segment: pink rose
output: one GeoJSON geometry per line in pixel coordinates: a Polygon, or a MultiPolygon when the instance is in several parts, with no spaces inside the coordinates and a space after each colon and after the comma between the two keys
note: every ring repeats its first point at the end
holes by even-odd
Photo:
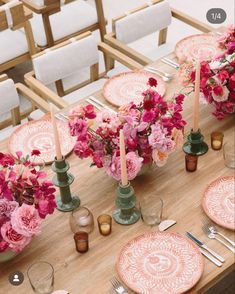
{"type": "Polygon", "coordinates": [[[27,237],[22,235],[14,230],[12,226],[10,221],[6,223],[1,227],[1,233],[3,240],[9,244],[9,249],[10,247],[13,251],[18,252],[22,251],[25,246],[31,241],[31,237],[27,237]]]}
{"type": "MultiPolygon", "coordinates": [[[[143,158],[139,157],[135,152],[130,152],[126,154],[126,162],[128,178],[129,180],[133,180],[136,177],[142,166],[142,164],[143,158]]],[[[121,166],[120,157],[118,156],[113,156],[112,160],[108,164],[108,166],[106,163],[106,171],[108,175],[119,181],[120,181],[121,177],[121,166]]]]}
{"type": "Polygon", "coordinates": [[[168,156],[167,154],[160,151],[156,149],[154,151],[153,149],[152,156],[152,157],[157,166],[160,167],[164,166],[166,164],[168,156]]]}
{"type": "Polygon", "coordinates": [[[24,203],[23,202],[22,206],[15,210],[12,214],[11,221],[13,229],[19,233],[27,237],[31,237],[32,235],[36,235],[40,233],[40,228],[41,222],[42,222],[37,210],[33,205],[28,205],[24,203]]]}
{"type": "Polygon", "coordinates": [[[0,215],[5,215],[6,217],[10,217],[14,210],[19,206],[18,202],[14,201],[9,201],[4,198],[2,199],[0,199],[0,215]]]}

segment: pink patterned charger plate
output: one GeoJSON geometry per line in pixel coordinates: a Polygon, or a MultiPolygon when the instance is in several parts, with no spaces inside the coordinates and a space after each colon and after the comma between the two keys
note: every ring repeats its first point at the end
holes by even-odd
{"type": "Polygon", "coordinates": [[[214,56],[223,52],[222,49],[219,48],[217,44],[217,38],[215,35],[209,34],[197,34],[185,38],[181,40],[176,44],[175,49],[175,53],[180,62],[189,62],[201,58],[204,60],[211,60],[214,56]]]}
{"type": "Polygon", "coordinates": [[[233,230],[235,230],[235,176],[228,176],[226,177],[222,177],[217,179],[210,184],[205,191],[202,202],[203,208],[206,213],[214,222],[223,227],[233,230]]]}
{"type": "Polygon", "coordinates": [[[199,280],[203,272],[204,265],[202,256],[197,246],[186,238],[178,234],[163,232],[150,232],[139,236],[128,242],[121,251],[117,264],[117,270],[121,279],[124,281],[127,286],[137,293],[146,294],[180,294],[192,288],[199,280]]]}
{"type": "MultiPolygon", "coordinates": [[[[30,155],[32,150],[37,149],[41,152],[40,157],[38,161],[40,162],[44,160],[45,164],[53,163],[55,156],[55,151],[53,129],[50,119],[41,119],[43,120],[32,121],[21,126],[14,131],[10,137],[9,142],[9,150],[12,155],[15,156],[17,151],[23,151],[23,156],[30,155]]],[[[68,124],[65,122],[58,120],[57,125],[60,139],[62,155],[66,156],[73,150],[76,140],[77,139],[70,135],[68,124]]],[[[34,161],[36,161],[36,157],[34,161]]]]}
{"type": "Polygon", "coordinates": [[[143,100],[143,96],[141,95],[148,87],[147,83],[149,78],[152,77],[156,79],[158,83],[156,90],[160,95],[164,95],[166,90],[166,86],[163,80],[156,75],[145,71],[133,71],[131,72],[126,72],[116,75],[112,77],[104,84],[103,89],[103,94],[104,98],[112,104],[118,107],[129,103],[133,101],[135,103],[139,103],[143,100]]]}

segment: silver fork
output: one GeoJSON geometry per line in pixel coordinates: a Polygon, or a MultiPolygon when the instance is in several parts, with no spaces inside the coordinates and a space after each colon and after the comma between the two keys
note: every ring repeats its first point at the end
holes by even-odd
{"type": "Polygon", "coordinates": [[[110,281],[113,287],[116,292],[116,293],[121,294],[128,294],[127,290],[126,290],[122,284],[116,279],[118,278],[113,277],[110,281]]]}
{"type": "Polygon", "coordinates": [[[168,77],[167,77],[164,75],[160,73],[155,70],[149,69],[151,68],[146,67],[146,68],[143,69],[148,72],[153,73],[161,77],[163,81],[168,82],[169,82],[173,79],[168,77]]]}
{"type": "Polygon", "coordinates": [[[208,230],[212,233],[216,235],[217,234],[223,238],[234,247],[235,247],[235,242],[234,242],[227,237],[223,234],[218,231],[217,230],[215,226],[214,226],[210,223],[205,220],[203,220],[204,227],[205,226],[207,226],[208,230]]]}
{"type": "Polygon", "coordinates": [[[211,233],[211,232],[207,226],[205,225],[204,224],[202,228],[204,232],[208,237],[208,238],[217,240],[218,241],[222,244],[228,249],[234,253],[235,255],[235,249],[229,245],[227,245],[224,241],[219,238],[213,233],[211,233]]]}
{"type": "Polygon", "coordinates": [[[67,122],[69,119],[69,117],[61,113],[56,113],[55,116],[56,118],[65,122],[67,122]]]}
{"type": "Polygon", "coordinates": [[[174,74],[168,73],[154,67],[148,66],[146,66],[145,69],[149,69],[160,73],[167,77],[168,78],[173,78],[174,76],[174,74]]]}

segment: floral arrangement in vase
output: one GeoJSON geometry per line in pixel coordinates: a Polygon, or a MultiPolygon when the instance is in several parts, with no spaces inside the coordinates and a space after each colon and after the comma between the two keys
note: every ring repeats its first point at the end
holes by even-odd
{"type": "Polygon", "coordinates": [[[0,153],[0,254],[7,251],[20,252],[29,244],[33,236],[39,234],[41,230],[41,225],[46,216],[53,213],[56,206],[54,191],[56,191],[51,181],[45,179],[47,174],[38,168],[33,162],[33,158],[40,155],[39,150],[33,150],[31,155],[32,160],[30,161],[28,156],[23,158],[21,152],[17,152],[17,159],[8,154],[0,153]]]}
{"type": "Polygon", "coordinates": [[[166,101],[156,90],[157,82],[154,78],[150,78],[148,82],[148,89],[142,93],[143,100],[139,105],[132,102],[121,107],[118,112],[113,112],[105,109],[96,114],[92,105],[83,106],[79,106],[71,111],[69,124],[71,135],[77,137],[77,141],[74,150],[75,154],[81,159],[90,157],[92,161],[91,165],[95,165],[98,168],[104,168],[108,175],[119,181],[121,177],[121,169],[119,143],[119,133],[122,128],[125,139],[127,171],[129,180],[134,179],[140,171],[143,165],[155,163],[159,167],[163,166],[167,161],[169,154],[173,152],[177,146],[181,145],[183,140],[183,136],[182,132],[185,122],[182,118],[182,106],[184,98],[183,94],[176,95],[170,101],[166,101]],[[92,123],[96,128],[91,130],[92,123]]]}
{"type": "MultiPolygon", "coordinates": [[[[200,86],[201,98],[201,102],[205,104],[209,104],[213,105],[214,109],[212,113],[218,120],[222,119],[227,115],[234,113],[235,109],[235,30],[234,26],[230,26],[223,36],[219,36],[218,41],[219,47],[225,50],[222,54],[216,56],[210,61],[201,61],[201,81],[200,86]]],[[[191,63],[185,63],[181,65],[180,72],[181,79],[184,86],[187,86],[195,83],[195,64],[191,63]]]]}

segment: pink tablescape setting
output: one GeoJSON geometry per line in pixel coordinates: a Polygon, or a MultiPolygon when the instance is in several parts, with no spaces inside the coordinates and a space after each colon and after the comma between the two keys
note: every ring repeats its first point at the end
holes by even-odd
{"type": "Polygon", "coordinates": [[[33,1],[19,0],[0,4],[0,15],[4,21],[0,23],[0,235],[0,293],[19,294],[103,294],[152,294],[235,293],[234,273],[235,243],[235,28],[233,23],[232,1],[213,0],[215,6],[190,0],[175,0],[125,1],[80,0],[66,1],[33,1]],[[19,51],[14,58],[12,48],[19,51]],[[38,23],[40,16],[43,26],[38,23]]]}

